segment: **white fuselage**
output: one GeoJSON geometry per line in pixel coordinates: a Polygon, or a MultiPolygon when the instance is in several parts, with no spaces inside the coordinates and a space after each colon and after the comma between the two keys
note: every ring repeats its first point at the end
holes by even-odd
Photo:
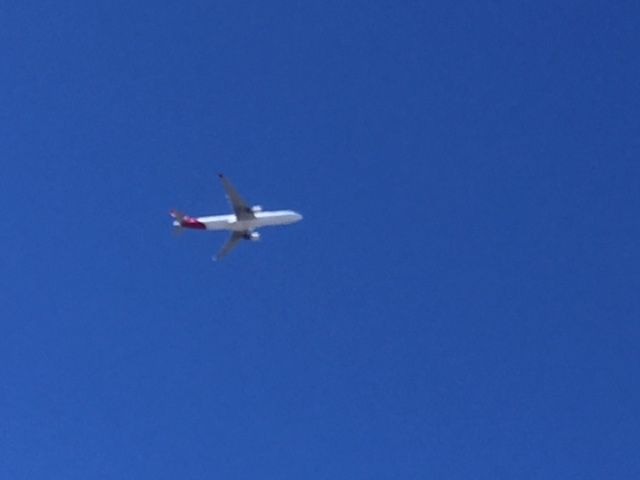
{"type": "Polygon", "coordinates": [[[247,220],[237,220],[236,215],[232,214],[209,216],[197,217],[196,220],[204,225],[207,230],[249,231],[266,226],[284,225],[293,223],[301,220],[303,216],[298,213],[290,210],[281,210],[279,211],[262,211],[254,213],[255,218],[247,220]]]}

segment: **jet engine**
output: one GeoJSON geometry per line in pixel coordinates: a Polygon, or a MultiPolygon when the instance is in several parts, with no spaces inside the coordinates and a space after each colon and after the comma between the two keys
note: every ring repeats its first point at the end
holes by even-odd
{"type": "Polygon", "coordinates": [[[255,205],[251,207],[251,212],[254,213],[261,212],[263,209],[261,205],[255,205]]]}
{"type": "Polygon", "coordinates": [[[260,234],[261,233],[253,231],[255,232],[247,232],[244,237],[246,239],[252,241],[256,241],[260,240],[260,234]]]}

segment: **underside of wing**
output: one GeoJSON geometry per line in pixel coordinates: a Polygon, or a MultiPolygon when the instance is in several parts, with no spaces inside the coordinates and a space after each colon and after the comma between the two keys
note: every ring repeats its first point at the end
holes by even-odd
{"type": "Polygon", "coordinates": [[[219,260],[229,253],[246,234],[243,232],[238,232],[234,231],[228,238],[226,242],[214,258],[214,260],[219,260]]]}
{"type": "Polygon", "coordinates": [[[225,178],[223,174],[219,174],[219,178],[220,178],[226,193],[227,197],[238,220],[247,220],[254,219],[255,215],[250,207],[238,193],[231,183],[225,178]]]}

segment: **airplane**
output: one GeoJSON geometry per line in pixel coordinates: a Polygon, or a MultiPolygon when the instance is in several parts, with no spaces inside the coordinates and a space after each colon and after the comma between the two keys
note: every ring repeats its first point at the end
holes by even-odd
{"type": "Polygon", "coordinates": [[[173,220],[173,225],[177,233],[183,229],[204,230],[226,230],[231,231],[230,236],[213,260],[219,260],[226,255],[242,240],[256,241],[260,239],[260,233],[256,229],[265,226],[271,226],[291,224],[302,220],[302,215],[292,210],[264,211],[260,205],[249,206],[223,174],[218,174],[234,213],[230,214],[199,217],[193,217],[174,210],[169,211],[173,220]]]}

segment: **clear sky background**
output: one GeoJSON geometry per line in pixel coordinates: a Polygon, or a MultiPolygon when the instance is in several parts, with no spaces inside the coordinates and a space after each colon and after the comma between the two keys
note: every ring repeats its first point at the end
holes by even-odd
{"type": "Polygon", "coordinates": [[[4,212],[0,237],[0,479],[22,479],[635,479],[640,478],[640,299],[640,163],[640,4],[636,1],[322,1],[151,1],[4,1],[0,6],[0,199],[4,212]],[[305,214],[303,223],[263,231],[263,242],[242,244],[220,263],[209,261],[227,235],[192,231],[174,239],[167,210],[174,207],[196,215],[229,211],[216,174],[224,171],[248,200],[272,209],[291,208],[305,214]]]}

